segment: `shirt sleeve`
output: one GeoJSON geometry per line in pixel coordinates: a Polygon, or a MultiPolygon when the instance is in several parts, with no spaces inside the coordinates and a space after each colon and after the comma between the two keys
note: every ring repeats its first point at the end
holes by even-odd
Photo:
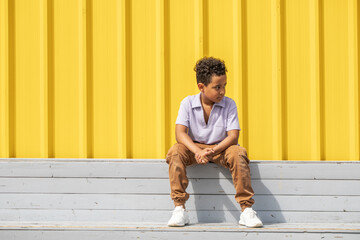
{"type": "Polygon", "coordinates": [[[180,107],[178,113],[177,119],[176,120],[176,124],[180,124],[185,126],[189,128],[189,109],[190,105],[187,98],[186,98],[181,102],[180,107]]]}
{"type": "Polygon", "coordinates": [[[241,130],[239,126],[239,123],[237,109],[235,102],[234,101],[232,105],[231,103],[231,106],[227,116],[227,126],[226,131],[235,130],[241,130]]]}

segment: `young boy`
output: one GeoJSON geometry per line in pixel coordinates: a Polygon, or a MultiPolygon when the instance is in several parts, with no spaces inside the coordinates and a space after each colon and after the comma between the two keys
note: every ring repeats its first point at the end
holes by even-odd
{"type": "Polygon", "coordinates": [[[189,199],[189,195],[186,191],[188,184],[188,179],[186,175],[186,166],[194,164],[205,164],[212,162],[230,169],[236,193],[235,198],[240,205],[242,210],[239,223],[248,227],[261,227],[263,224],[251,207],[255,203],[252,198],[254,194],[251,184],[249,164],[246,149],[238,145],[238,139],[240,130],[239,126],[236,103],[231,98],[225,97],[225,88],[227,81],[225,64],[222,60],[210,57],[204,57],[197,62],[195,67],[197,83],[200,93],[196,95],[186,97],[181,103],[176,122],[176,127],[175,131],[177,143],[170,148],[166,157],[166,161],[169,165],[169,177],[171,189],[171,197],[174,202],[175,208],[169,221],[167,226],[183,226],[189,223],[189,218],[185,208],[185,202],[189,199]]]}

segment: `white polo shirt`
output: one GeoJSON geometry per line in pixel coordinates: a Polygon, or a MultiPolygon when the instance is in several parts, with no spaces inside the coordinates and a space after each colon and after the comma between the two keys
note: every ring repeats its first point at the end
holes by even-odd
{"type": "Polygon", "coordinates": [[[223,98],[220,102],[213,105],[207,124],[205,122],[203,109],[201,103],[200,96],[201,92],[196,95],[188,96],[182,100],[177,117],[176,124],[180,124],[189,128],[188,134],[193,141],[206,144],[217,144],[227,137],[227,131],[233,130],[235,129],[240,130],[238,117],[236,103],[232,99],[225,96],[223,98]]]}

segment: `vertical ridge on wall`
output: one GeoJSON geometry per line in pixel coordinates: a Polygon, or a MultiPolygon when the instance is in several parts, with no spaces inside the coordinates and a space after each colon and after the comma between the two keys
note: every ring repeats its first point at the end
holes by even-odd
{"type": "Polygon", "coordinates": [[[237,104],[238,110],[239,123],[241,129],[239,139],[239,143],[241,146],[248,147],[247,134],[248,129],[247,126],[247,92],[245,84],[246,84],[246,73],[247,69],[246,64],[246,46],[246,1],[232,0],[233,10],[233,50],[233,74],[234,78],[229,81],[233,81],[234,87],[234,94],[233,92],[234,99],[237,104]]]}
{"type": "MultiPolygon", "coordinates": [[[[232,14],[233,18],[233,64],[234,65],[233,74],[234,93],[233,92],[234,99],[237,104],[240,128],[243,128],[243,122],[244,110],[241,104],[243,99],[242,90],[242,85],[243,81],[242,74],[242,58],[241,60],[242,52],[241,48],[242,44],[242,36],[240,35],[242,31],[242,25],[241,17],[242,19],[241,8],[241,1],[233,0],[232,3],[233,10],[232,14]],[[240,105],[239,103],[240,100],[240,105]]],[[[240,146],[244,146],[243,131],[240,131],[239,142],[240,146]]]]}
{"type": "Polygon", "coordinates": [[[240,126],[243,138],[243,146],[249,151],[250,146],[249,145],[249,130],[250,132],[248,121],[249,114],[248,107],[248,47],[247,40],[248,42],[247,17],[247,0],[243,0],[245,1],[241,1],[241,39],[241,54],[242,52],[241,59],[241,68],[242,70],[241,75],[242,81],[241,85],[242,89],[241,107],[242,111],[242,126],[240,126]]]}
{"type": "Polygon", "coordinates": [[[358,31],[357,0],[349,0],[348,3],[348,53],[349,63],[348,61],[349,81],[349,138],[349,160],[358,160],[360,156],[359,155],[359,100],[358,77],[358,37],[358,31]]]}
{"type": "Polygon", "coordinates": [[[318,16],[319,24],[319,62],[318,60],[319,66],[319,74],[320,104],[319,102],[320,110],[320,160],[326,160],[326,151],[325,153],[326,138],[325,123],[326,125],[325,112],[325,72],[324,68],[325,56],[324,50],[325,52],[324,45],[324,4],[323,0],[318,0],[318,5],[319,11],[318,9],[319,18],[318,16]]]}
{"type": "Polygon", "coordinates": [[[84,115],[86,124],[85,131],[86,135],[84,136],[86,139],[86,153],[87,158],[94,158],[94,131],[93,133],[94,125],[93,121],[94,117],[94,98],[93,94],[94,90],[93,81],[94,81],[93,74],[93,0],[83,0],[84,8],[82,12],[83,16],[83,22],[85,25],[83,28],[83,47],[84,55],[83,53],[84,65],[84,80],[85,84],[84,87],[86,88],[84,92],[85,108],[84,110],[86,111],[84,115]]]}
{"type": "Polygon", "coordinates": [[[127,142],[126,145],[127,149],[126,153],[127,158],[133,158],[133,118],[133,107],[132,109],[133,101],[133,86],[132,82],[133,78],[133,63],[132,65],[133,60],[132,53],[133,45],[132,41],[133,39],[132,34],[133,36],[132,7],[132,0],[125,0],[126,13],[125,17],[126,17],[125,23],[126,27],[125,31],[126,33],[126,73],[127,73],[125,81],[126,81],[126,122],[127,126],[126,137],[127,142]]]}
{"type": "Polygon", "coordinates": [[[54,4],[53,0],[49,0],[47,3],[47,67],[48,65],[47,74],[48,94],[47,98],[48,102],[48,110],[47,108],[48,116],[48,144],[48,158],[55,158],[55,153],[54,151],[55,147],[54,145],[55,141],[54,137],[55,127],[55,111],[54,106],[55,108],[54,91],[55,93],[54,86],[54,63],[54,8],[54,4]]]}
{"type": "Polygon", "coordinates": [[[288,134],[288,109],[287,98],[289,94],[288,91],[287,68],[287,50],[286,45],[287,41],[286,14],[286,0],[280,0],[278,4],[279,4],[278,15],[279,13],[279,21],[278,25],[280,30],[279,36],[280,40],[279,46],[280,50],[280,59],[279,63],[281,67],[279,71],[280,77],[281,77],[280,82],[280,124],[281,132],[279,133],[281,138],[280,142],[281,146],[279,150],[281,154],[281,159],[285,160],[289,160],[289,152],[288,143],[289,139],[288,134]]]}
{"type": "Polygon", "coordinates": [[[16,88],[15,81],[16,77],[15,54],[16,49],[15,48],[15,23],[16,25],[15,18],[15,1],[8,1],[8,19],[9,23],[8,34],[8,45],[9,52],[8,50],[9,67],[8,78],[9,84],[8,88],[9,104],[9,158],[16,158],[16,127],[15,123],[16,117],[16,88]]]}
{"type": "Polygon", "coordinates": [[[281,62],[282,50],[281,45],[282,47],[282,37],[281,20],[282,22],[281,11],[282,7],[281,4],[281,0],[271,0],[271,29],[272,65],[272,103],[273,111],[272,115],[273,139],[272,137],[273,150],[272,159],[283,159],[282,146],[282,133],[283,129],[282,114],[282,91],[286,91],[282,87],[282,67],[281,62]]]}
{"type": "Polygon", "coordinates": [[[9,53],[9,26],[8,11],[9,13],[8,4],[8,0],[0,0],[0,63],[0,157],[5,158],[9,158],[9,113],[9,53]]]}
{"type": "Polygon", "coordinates": [[[319,60],[320,62],[319,41],[319,21],[319,4],[318,0],[314,1],[309,1],[309,14],[310,18],[309,23],[309,42],[310,52],[309,56],[310,76],[310,102],[313,104],[310,104],[310,117],[311,119],[310,128],[311,137],[310,142],[311,151],[310,149],[311,158],[312,160],[321,159],[321,131],[320,122],[321,118],[320,103],[320,67],[319,60]]]}
{"type": "MultiPolygon", "coordinates": [[[[171,125],[171,97],[170,93],[171,89],[170,72],[170,1],[164,1],[164,92],[165,116],[165,143],[164,147],[165,147],[163,154],[167,153],[168,150],[171,146],[171,131],[170,133],[171,125]]],[[[164,155],[160,158],[164,158],[167,156],[164,155]]]]}
{"type": "Polygon", "coordinates": [[[164,52],[164,8],[164,0],[156,0],[155,13],[156,20],[155,21],[155,39],[155,68],[156,66],[155,75],[156,87],[155,91],[156,104],[155,108],[156,122],[156,135],[155,137],[157,146],[156,154],[156,158],[162,158],[166,150],[165,149],[165,105],[166,101],[165,96],[165,83],[164,52]]]}
{"type": "Polygon", "coordinates": [[[128,110],[127,105],[127,72],[127,63],[130,63],[127,60],[127,52],[126,47],[127,43],[126,39],[127,33],[126,29],[127,23],[127,16],[126,1],[117,1],[117,27],[118,25],[117,34],[117,43],[118,41],[117,50],[118,71],[117,76],[117,100],[118,108],[117,112],[118,126],[117,136],[119,144],[118,151],[118,158],[127,158],[127,143],[127,130],[128,132],[127,123],[127,114],[126,114],[128,110]]]}
{"type": "Polygon", "coordinates": [[[48,121],[49,123],[48,114],[49,116],[48,109],[48,57],[47,53],[48,49],[48,7],[47,0],[41,0],[40,3],[40,43],[39,41],[40,47],[40,89],[41,87],[40,94],[40,152],[39,154],[41,158],[45,158],[49,157],[48,145],[49,141],[48,134],[48,121]]]}
{"type": "Polygon", "coordinates": [[[79,26],[78,27],[80,31],[78,40],[79,40],[78,47],[79,45],[79,68],[80,68],[78,72],[79,76],[79,111],[80,111],[79,118],[79,158],[87,158],[88,152],[88,118],[89,120],[88,111],[88,99],[87,64],[87,4],[87,0],[78,0],[79,8],[78,17],[79,17],[78,22],[79,26]]]}

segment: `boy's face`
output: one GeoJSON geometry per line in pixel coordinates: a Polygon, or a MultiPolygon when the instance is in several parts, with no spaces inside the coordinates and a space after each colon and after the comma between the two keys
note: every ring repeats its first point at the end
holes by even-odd
{"type": "Polygon", "coordinates": [[[218,75],[212,75],[211,80],[211,81],[206,87],[203,83],[199,83],[198,86],[199,90],[202,92],[205,99],[204,100],[208,102],[217,103],[221,101],[225,94],[225,87],[227,83],[227,79],[226,75],[216,76],[218,75]]]}

